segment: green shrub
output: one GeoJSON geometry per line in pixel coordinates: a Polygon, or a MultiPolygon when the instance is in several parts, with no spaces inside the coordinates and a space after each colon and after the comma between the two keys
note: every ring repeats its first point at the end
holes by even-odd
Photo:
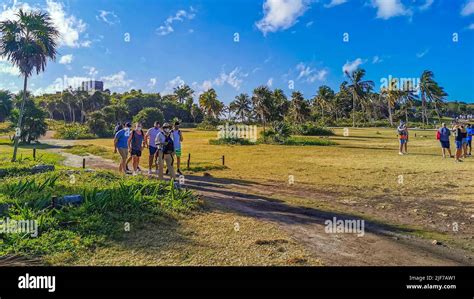
{"type": "Polygon", "coordinates": [[[114,127],[113,124],[110,124],[105,121],[105,117],[102,112],[98,111],[91,113],[87,122],[87,126],[88,126],[90,132],[98,136],[99,137],[104,137],[102,138],[114,136],[113,135],[113,131],[114,127]]]}
{"type": "Polygon", "coordinates": [[[128,222],[132,228],[159,221],[179,213],[185,213],[195,208],[199,202],[196,196],[190,191],[175,188],[172,183],[158,182],[152,179],[130,177],[124,178],[120,175],[114,173],[103,171],[92,173],[81,171],[68,172],[62,171],[51,173],[8,178],[0,182],[0,215],[5,218],[20,220],[36,220],[38,224],[38,233],[36,237],[29,234],[1,234],[3,242],[0,242],[0,255],[15,254],[41,257],[41,256],[67,253],[73,258],[82,252],[88,251],[98,246],[104,245],[106,241],[121,238],[124,233],[124,223],[128,222]],[[60,197],[79,193],[85,199],[80,206],[65,206],[52,208],[50,198],[54,195],[60,197]],[[71,175],[75,175],[75,183],[71,184],[71,175]]]}
{"type": "Polygon", "coordinates": [[[217,119],[211,118],[207,118],[202,121],[204,122],[199,123],[196,128],[199,130],[206,131],[213,131],[217,130],[217,127],[222,123],[217,119]]]}
{"type": "Polygon", "coordinates": [[[305,123],[305,124],[293,126],[292,129],[292,133],[296,135],[313,136],[331,136],[335,135],[333,131],[329,129],[317,126],[315,124],[311,123],[305,123]]]}
{"type": "Polygon", "coordinates": [[[134,116],[133,121],[135,123],[139,122],[142,123],[143,128],[150,128],[154,126],[154,122],[157,121],[161,123],[159,124],[163,124],[164,120],[164,116],[162,111],[158,108],[146,108],[142,110],[138,113],[138,114],[134,116]]]}
{"type": "Polygon", "coordinates": [[[271,128],[270,128],[264,132],[262,130],[261,135],[262,137],[259,142],[261,143],[282,144],[283,144],[290,138],[291,134],[291,129],[289,125],[287,123],[283,122],[274,122],[271,128]]]}
{"type": "Polygon", "coordinates": [[[71,140],[88,139],[92,139],[97,137],[89,131],[89,128],[81,124],[77,123],[72,123],[70,124],[65,124],[62,126],[57,126],[56,128],[57,132],[56,130],[55,138],[62,139],[71,140]]]}

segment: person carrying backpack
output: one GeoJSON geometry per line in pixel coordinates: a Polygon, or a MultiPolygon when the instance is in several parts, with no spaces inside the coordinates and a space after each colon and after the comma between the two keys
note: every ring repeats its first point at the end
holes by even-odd
{"type": "Polygon", "coordinates": [[[155,144],[159,147],[158,170],[158,175],[160,180],[163,180],[164,165],[165,161],[171,179],[176,179],[176,175],[173,166],[174,156],[175,150],[173,136],[170,123],[166,123],[162,125],[163,131],[158,133],[156,137],[155,144]]]}
{"type": "Polygon", "coordinates": [[[446,158],[446,149],[448,152],[450,157],[453,158],[453,156],[450,149],[450,139],[451,131],[446,127],[446,123],[442,123],[442,127],[437,131],[437,138],[440,142],[442,149],[442,154],[443,158],[446,158]]]}
{"type": "Polygon", "coordinates": [[[128,146],[130,153],[132,157],[133,173],[133,175],[137,175],[138,166],[140,161],[140,156],[141,158],[143,148],[146,146],[145,134],[143,132],[141,123],[137,123],[136,125],[136,129],[131,132],[128,141],[128,146]]]}

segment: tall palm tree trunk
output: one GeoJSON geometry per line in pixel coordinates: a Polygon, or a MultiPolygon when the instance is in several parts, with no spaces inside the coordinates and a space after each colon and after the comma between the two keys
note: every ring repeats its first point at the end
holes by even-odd
{"type": "Polygon", "coordinates": [[[353,119],[353,128],[355,128],[355,106],[356,100],[355,102],[355,97],[353,94],[353,105],[352,109],[353,119]]]}
{"type": "MultiPolygon", "coordinates": [[[[17,127],[21,130],[22,126],[22,121],[24,112],[24,108],[26,100],[27,85],[28,77],[29,76],[25,75],[24,80],[23,96],[20,111],[17,127]]],[[[15,131],[14,148],[12,162],[15,162],[17,157],[17,153],[19,140],[20,136],[17,136],[16,132],[15,131]]]]}
{"type": "Polygon", "coordinates": [[[389,102],[388,103],[387,108],[388,106],[389,118],[390,124],[393,128],[393,120],[391,106],[389,102]]]}

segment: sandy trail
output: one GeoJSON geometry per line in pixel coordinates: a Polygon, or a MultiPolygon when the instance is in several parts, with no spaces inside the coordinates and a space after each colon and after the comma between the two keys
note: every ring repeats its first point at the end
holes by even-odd
{"type": "MultiPolygon", "coordinates": [[[[199,193],[213,208],[231,210],[236,213],[275,223],[282,229],[287,232],[297,241],[305,246],[312,255],[322,261],[324,265],[387,265],[419,265],[423,266],[434,265],[474,265],[472,256],[461,250],[450,248],[446,246],[432,245],[429,241],[411,237],[390,226],[381,226],[365,220],[365,234],[359,237],[355,234],[325,233],[325,221],[334,217],[338,219],[355,219],[349,215],[343,215],[310,208],[294,207],[257,193],[251,191],[256,188],[272,194],[275,190],[269,185],[244,185],[232,180],[190,175],[185,178],[185,186],[199,193]]],[[[64,152],[60,147],[73,145],[75,141],[63,141],[48,138],[40,141],[58,147],[48,149],[65,156],[64,165],[72,167],[82,167],[82,157],[64,152]]],[[[85,156],[87,168],[114,170],[118,167],[115,162],[96,156],[85,156]]]]}

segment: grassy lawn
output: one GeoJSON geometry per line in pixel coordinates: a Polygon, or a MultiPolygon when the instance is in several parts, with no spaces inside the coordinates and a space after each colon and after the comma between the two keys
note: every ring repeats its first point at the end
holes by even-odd
{"type": "MultiPolygon", "coordinates": [[[[96,171],[70,170],[60,165],[62,159],[61,154],[46,152],[47,145],[37,145],[21,146],[19,162],[10,163],[12,147],[8,139],[0,139],[0,170],[7,170],[7,175],[0,179],[0,219],[35,219],[38,223],[38,237],[27,234],[0,234],[0,256],[11,255],[22,256],[48,265],[321,265],[320,261],[307,253],[305,249],[273,224],[260,222],[250,217],[241,216],[211,205],[205,205],[192,192],[172,190],[168,184],[157,184],[157,180],[121,176],[107,171],[96,171]],[[72,194],[82,194],[86,200],[82,205],[54,209],[50,207],[52,195],[59,197],[72,194]],[[57,169],[52,172],[32,175],[28,171],[31,167],[40,163],[54,164],[57,169]],[[32,157],[32,147],[41,148],[35,161],[32,157]]],[[[107,147],[94,146],[92,154],[107,155],[107,147]]],[[[88,154],[84,147],[79,146],[69,149],[77,154],[88,154]]]]}
{"type": "MultiPolygon", "coordinates": [[[[191,167],[198,165],[210,166],[221,165],[221,157],[225,155],[226,169],[212,171],[212,175],[216,177],[242,179],[255,182],[275,181],[283,185],[288,185],[289,174],[294,177],[295,189],[300,184],[331,192],[337,192],[346,197],[355,199],[359,197],[377,197],[392,194],[407,196],[431,196],[433,200],[450,199],[470,203],[474,201],[474,183],[469,179],[474,165],[474,158],[469,158],[463,163],[454,163],[453,159],[442,159],[440,149],[434,131],[411,131],[411,138],[409,144],[409,156],[398,156],[398,142],[394,129],[349,129],[350,137],[342,137],[342,129],[335,129],[337,136],[328,138],[337,142],[337,146],[293,146],[263,145],[249,146],[209,145],[209,139],[216,138],[216,133],[193,130],[183,130],[184,136],[182,164],[185,170],[187,154],[191,153],[191,167]],[[399,175],[403,175],[403,184],[399,183],[399,175]]],[[[80,140],[79,144],[92,145],[90,152],[111,158],[112,144],[110,139],[80,140]]],[[[145,166],[148,157],[146,151],[141,163],[145,166]]],[[[86,152],[88,147],[81,147],[76,150],[86,152]]]]}
{"type": "MultiPolygon", "coordinates": [[[[410,130],[409,155],[398,156],[398,142],[395,129],[372,128],[354,129],[349,127],[349,136],[344,138],[342,129],[335,129],[336,136],[328,137],[339,145],[331,146],[306,146],[252,145],[244,146],[234,145],[211,145],[208,140],[217,138],[217,133],[190,129],[183,130],[184,135],[182,168],[185,169],[187,154],[191,153],[191,172],[205,171],[218,178],[228,178],[254,182],[257,187],[252,190],[294,205],[331,210],[347,211],[380,221],[398,225],[407,225],[417,230],[417,234],[425,237],[451,240],[463,248],[474,251],[474,243],[469,236],[474,232],[471,223],[474,216],[474,183],[471,179],[474,167],[474,158],[468,158],[462,163],[455,163],[453,159],[443,159],[434,131],[410,130]],[[270,193],[263,187],[259,191],[258,184],[270,184],[276,188],[270,193]],[[455,221],[459,227],[459,231],[453,232],[452,225],[455,221]],[[225,154],[225,169],[221,165],[221,156],[225,154]],[[289,175],[294,177],[294,185],[289,185],[289,175]]],[[[92,140],[83,140],[78,143],[86,145],[91,144],[112,150],[111,141],[106,139],[92,140]]],[[[147,153],[141,163],[146,167],[147,153]]]]}

